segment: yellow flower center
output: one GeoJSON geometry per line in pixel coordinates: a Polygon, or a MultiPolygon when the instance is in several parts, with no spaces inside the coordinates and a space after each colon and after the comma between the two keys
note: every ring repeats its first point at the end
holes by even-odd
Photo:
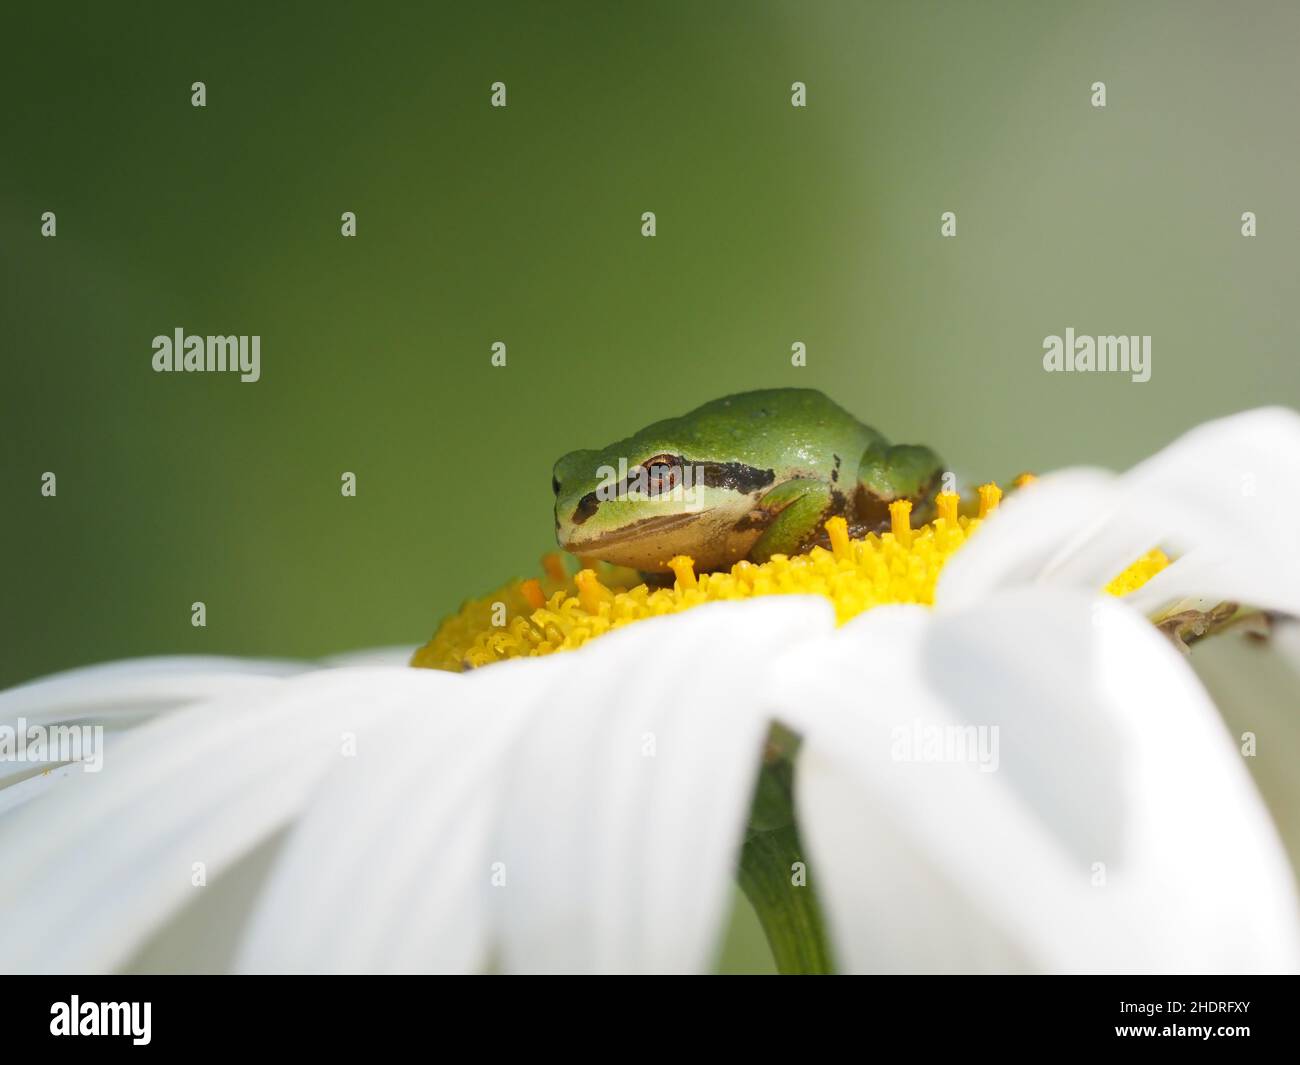
{"type": "MultiPolygon", "coordinates": [[[[910,522],[911,502],[898,500],[890,505],[890,531],[852,540],[843,517],[830,518],[825,524],[831,549],[817,547],[796,556],[774,555],[767,563],[738,562],[725,572],[696,574],[691,557],[677,556],[668,562],[675,578],[673,587],[653,587],[637,582],[634,572],[594,562],[569,578],[557,553],[543,559],[544,577],[508,583],[489,596],[467,602],[458,613],[444,620],[431,640],[413,655],[412,666],[458,671],[512,658],[542,655],[578,647],[604,633],[645,618],[675,613],[709,602],[776,594],[821,594],[832,601],[840,624],[873,607],[888,604],[932,604],[937,580],[944,565],[998,505],[1003,491],[994,483],[979,487],[977,516],[959,515],[959,496],[949,491],[937,495],[935,519],[914,529],[910,522]]],[[[1162,552],[1154,549],[1106,585],[1108,593],[1121,596],[1141,585],[1170,563],[1162,552]]],[[[1024,474],[1015,482],[1018,488],[1034,479],[1024,474]]]]}

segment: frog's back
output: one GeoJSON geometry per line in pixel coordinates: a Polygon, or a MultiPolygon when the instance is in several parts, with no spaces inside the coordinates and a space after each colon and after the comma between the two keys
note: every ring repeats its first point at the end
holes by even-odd
{"type": "Polygon", "coordinates": [[[756,466],[770,465],[775,455],[782,455],[790,465],[829,479],[833,470],[842,467],[852,477],[863,450],[884,438],[817,390],[786,388],[738,393],[711,401],[680,418],[671,420],[678,427],[672,432],[700,457],[740,462],[756,466]]]}

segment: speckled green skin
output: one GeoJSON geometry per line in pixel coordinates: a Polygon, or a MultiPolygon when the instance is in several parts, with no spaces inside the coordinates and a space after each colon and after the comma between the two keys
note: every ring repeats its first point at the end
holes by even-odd
{"type": "Polygon", "coordinates": [[[909,497],[920,506],[929,500],[942,465],[928,447],[891,446],[886,438],[814,389],[774,389],[737,394],[714,400],[683,416],[660,421],[602,449],[570,452],[554,465],[557,539],[568,551],[651,572],[663,572],[673,554],[690,554],[699,569],[719,569],[745,558],[761,562],[775,553],[795,553],[825,537],[821,526],[830,515],[844,515],[856,533],[887,524],[887,502],[909,497]],[[686,500],[622,493],[616,498],[596,498],[603,483],[608,496],[608,470],[624,465],[630,474],[654,458],[654,468],[696,472],[694,491],[686,500]]]}

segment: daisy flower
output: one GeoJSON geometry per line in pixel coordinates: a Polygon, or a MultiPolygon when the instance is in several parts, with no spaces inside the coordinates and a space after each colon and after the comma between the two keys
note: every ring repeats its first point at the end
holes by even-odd
{"type": "Polygon", "coordinates": [[[0,948],[4,971],[693,972],[712,966],[737,880],[751,900],[782,971],[1298,971],[1300,924],[1277,781],[1249,768],[1257,744],[1286,743],[1290,706],[1254,706],[1255,728],[1232,732],[1189,663],[1185,646],[1229,626],[1300,613],[1295,470],[1300,468],[1300,417],[1265,409],[1204,425],[1122,476],[1080,469],[1042,477],[1007,496],[986,485],[973,513],[942,497],[934,522],[913,528],[906,507],[895,507],[891,531],[856,542],[832,524],[829,549],[709,575],[676,558],[674,586],[655,590],[595,566],[511,584],[447,620],[407,666],[408,651],[322,667],[215,659],[145,660],[74,671],[0,693],[0,726],[103,726],[103,772],[0,761],[0,905],[10,917],[0,948]]]}

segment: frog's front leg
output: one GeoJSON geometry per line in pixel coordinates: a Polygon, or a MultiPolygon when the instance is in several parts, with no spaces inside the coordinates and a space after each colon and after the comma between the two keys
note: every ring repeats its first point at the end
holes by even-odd
{"type": "Polygon", "coordinates": [[[794,479],[778,485],[765,494],[758,502],[759,508],[773,515],[769,525],[750,550],[749,558],[756,562],[765,562],[774,554],[795,554],[815,538],[823,517],[831,507],[832,493],[829,485],[813,479],[794,479]]]}
{"type": "Polygon", "coordinates": [[[888,504],[896,500],[905,499],[912,501],[916,510],[913,519],[927,520],[929,506],[943,469],[942,460],[929,448],[919,444],[870,447],[862,457],[859,465],[857,509],[860,519],[869,526],[885,526],[889,520],[888,504]]]}

